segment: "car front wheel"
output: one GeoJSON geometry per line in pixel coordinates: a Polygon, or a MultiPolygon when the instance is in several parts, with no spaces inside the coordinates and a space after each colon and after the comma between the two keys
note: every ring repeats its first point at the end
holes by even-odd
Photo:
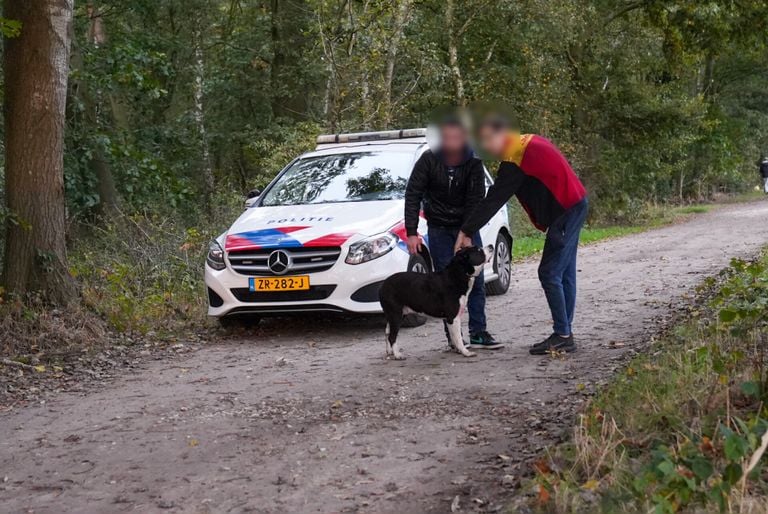
{"type": "Polygon", "coordinates": [[[504,233],[499,233],[496,240],[493,268],[494,272],[497,276],[495,280],[486,284],[486,292],[490,295],[500,295],[504,294],[508,291],[511,281],[511,238],[508,238],[504,233]]]}

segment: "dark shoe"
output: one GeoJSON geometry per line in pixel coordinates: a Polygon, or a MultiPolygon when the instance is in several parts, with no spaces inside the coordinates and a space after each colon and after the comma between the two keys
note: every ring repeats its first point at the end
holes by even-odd
{"type": "Polygon", "coordinates": [[[470,347],[474,349],[499,349],[504,347],[504,344],[496,341],[491,334],[486,331],[470,334],[470,347]]]}
{"type": "Polygon", "coordinates": [[[531,355],[544,355],[555,352],[561,352],[570,353],[575,351],[576,347],[572,335],[566,338],[554,333],[543,341],[532,346],[529,351],[531,355]]]}

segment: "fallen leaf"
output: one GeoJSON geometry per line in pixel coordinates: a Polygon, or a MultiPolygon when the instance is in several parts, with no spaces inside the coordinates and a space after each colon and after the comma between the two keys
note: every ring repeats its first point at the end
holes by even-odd
{"type": "Polygon", "coordinates": [[[511,457],[503,454],[499,454],[498,457],[500,459],[503,461],[510,461],[511,459],[511,457]]]}
{"type": "Polygon", "coordinates": [[[552,471],[548,463],[544,459],[540,459],[533,464],[534,469],[538,472],[542,474],[548,474],[552,471]]]}
{"type": "Polygon", "coordinates": [[[592,491],[596,490],[599,486],[599,481],[598,481],[594,479],[590,479],[582,485],[582,488],[587,490],[592,491]]]}
{"type": "Polygon", "coordinates": [[[188,441],[188,446],[191,447],[195,447],[199,445],[199,440],[198,440],[194,438],[190,438],[188,441]]]}
{"type": "Polygon", "coordinates": [[[537,497],[538,501],[539,504],[542,505],[546,504],[549,500],[550,499],[550,495],[546,488],[542,485],[538,485],[539,489],[537,497]]]}
{"type": "Polygon", "coordinates": [[[46,371],[46,367],[43,365],[36,365],[35,367],[34,365],[34,370],[39,373],[42,373],[46,371]]]}

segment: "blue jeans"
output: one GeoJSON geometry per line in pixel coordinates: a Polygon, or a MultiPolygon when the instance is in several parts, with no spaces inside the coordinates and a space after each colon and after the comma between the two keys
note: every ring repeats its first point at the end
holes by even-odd
{"type": "Polygon", "coordinates": [[[574,315],[576,296],[576,269],[577,251],[580,233],[588,211],[588,203],[586,198],[571,208],[558,218],[548,229],[542,257],[538,273],[552,315],[554,332],[561,335],[570,335],[574,315]]]}
{"type": "MultiPolygon", "coordinates": [[[[449,228],[428,226],[428,248],[433,261],[435,271],[441,271],[447,266],[453,257],[455,244],[460,228],[449,228]]],[[[482,272],[475,280],[467,301],[467,309],[469,316],[469,329],[471,335],[486,330],[485,301],[484,276],[482,272]]],[[[478,232],[472,238],[474,246],[482,247],[482,240],[478,232]]]]}

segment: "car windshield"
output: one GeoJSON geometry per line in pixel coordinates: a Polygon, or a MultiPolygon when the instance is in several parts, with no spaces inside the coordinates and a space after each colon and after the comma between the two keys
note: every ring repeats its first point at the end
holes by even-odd
{"type": "Polygon", "coordinates": [[[407,182],[413,163],[414,154],[410,152],[357,152],[304,158],[296,161],[265,194],[261,206],[276,206],[399,199],[403,198],[407,182]]]}

